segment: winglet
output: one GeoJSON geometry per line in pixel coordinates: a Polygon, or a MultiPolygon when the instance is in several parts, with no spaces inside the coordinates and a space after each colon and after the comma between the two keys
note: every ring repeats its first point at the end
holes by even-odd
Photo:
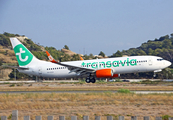
{"type": "Polygon", "coordinates": [[[46,53],[49,59],[52,63],[58,63],[58,61],[57,61],[52,57],[48,51],[46,51],[46,53]]]}
{"type": "Polygon", "coordinates": [[[80,55],[80,59],[83,60],[84,60],[81,56],[80,55]]]}

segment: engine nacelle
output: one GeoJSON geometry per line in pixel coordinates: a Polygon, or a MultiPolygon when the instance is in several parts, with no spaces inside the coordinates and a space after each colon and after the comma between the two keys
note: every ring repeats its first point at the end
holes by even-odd
{"type": "Polygon", "coordinates": [[[112,78],[120,77],[120,74],[115,74],[111,77],[109,78],[112,78]]]}
{"type": "Polygon", "coordinates": [[[96,77],[99,78],[113,78],[121,76],[118,74],[113,74],[113,70],[111,69],[100,69],[102,70],[97,70],[96,73],[96,77]]]}

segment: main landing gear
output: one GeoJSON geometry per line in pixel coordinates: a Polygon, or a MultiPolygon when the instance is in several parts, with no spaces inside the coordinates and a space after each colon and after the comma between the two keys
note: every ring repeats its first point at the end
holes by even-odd
{"type": "Polygon", "coordinates": [[[95,83],[96,81],[94,77],[87,77],[85,81],[87,82],[85,83],[91,83],[89,82],[95,83]]]}

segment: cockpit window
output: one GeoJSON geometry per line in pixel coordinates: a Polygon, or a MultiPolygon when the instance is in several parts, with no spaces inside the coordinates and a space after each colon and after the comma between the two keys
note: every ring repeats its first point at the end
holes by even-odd
{"type": "Polygon", "coordinates": [[[163,59],[157,59],[157,61],[161,61],[165,59],[163,59]]]}

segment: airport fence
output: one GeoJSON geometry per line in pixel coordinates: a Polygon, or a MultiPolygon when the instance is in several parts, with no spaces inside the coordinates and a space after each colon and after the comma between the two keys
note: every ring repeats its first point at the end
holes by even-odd
{"type": "MultiPolygon", "coordinates": [[[[12,112],[12,116],[11,120],[18,120],[18,110],[13,110],[12,112]]],[[[35,120],[42,120],[42,116],[35,116],[35,120]]],[[[30,116],[25,116],[24,115],[23,120],[30,120],[30,116]]],[[[125,120],[125,117],[124,116],[120,116],[119,115],[118,120],[125,120]]],[[[144,115],[143,120],[150,120],[150,117],[149,116],[145,116],[144,115]]],[[[47,120],[52,120],[55,118],[53,116],[49,116],[48,115],[47,120]]],[[[7,116],[1,116],[1,120],[7,120],[7,116]]],[[[65,116],[59,116],[59,120],[65,120],[65,116]]],[[[71,116],[71,120],[77,120],[77,116],[71,116]]],[[[89,120],[89,116],[83,116],[83,120],[89,120]]],[[[101,116],[95,116],[95,120],[101,120],[101,116]]],[[[107,120],[113,120],[113,116],[107,116],[107,120]]],[[[131,120],[137,120],[137,116],[131,116],[131,120]]],[[[156,117],[155,120],[162,120],[162,117],[156,117]]],[[[169,117],[168,120],[173,120],[173,117],[169,117]]],[[[164,118],[163,120],[165,120],[164,118]]]]}

